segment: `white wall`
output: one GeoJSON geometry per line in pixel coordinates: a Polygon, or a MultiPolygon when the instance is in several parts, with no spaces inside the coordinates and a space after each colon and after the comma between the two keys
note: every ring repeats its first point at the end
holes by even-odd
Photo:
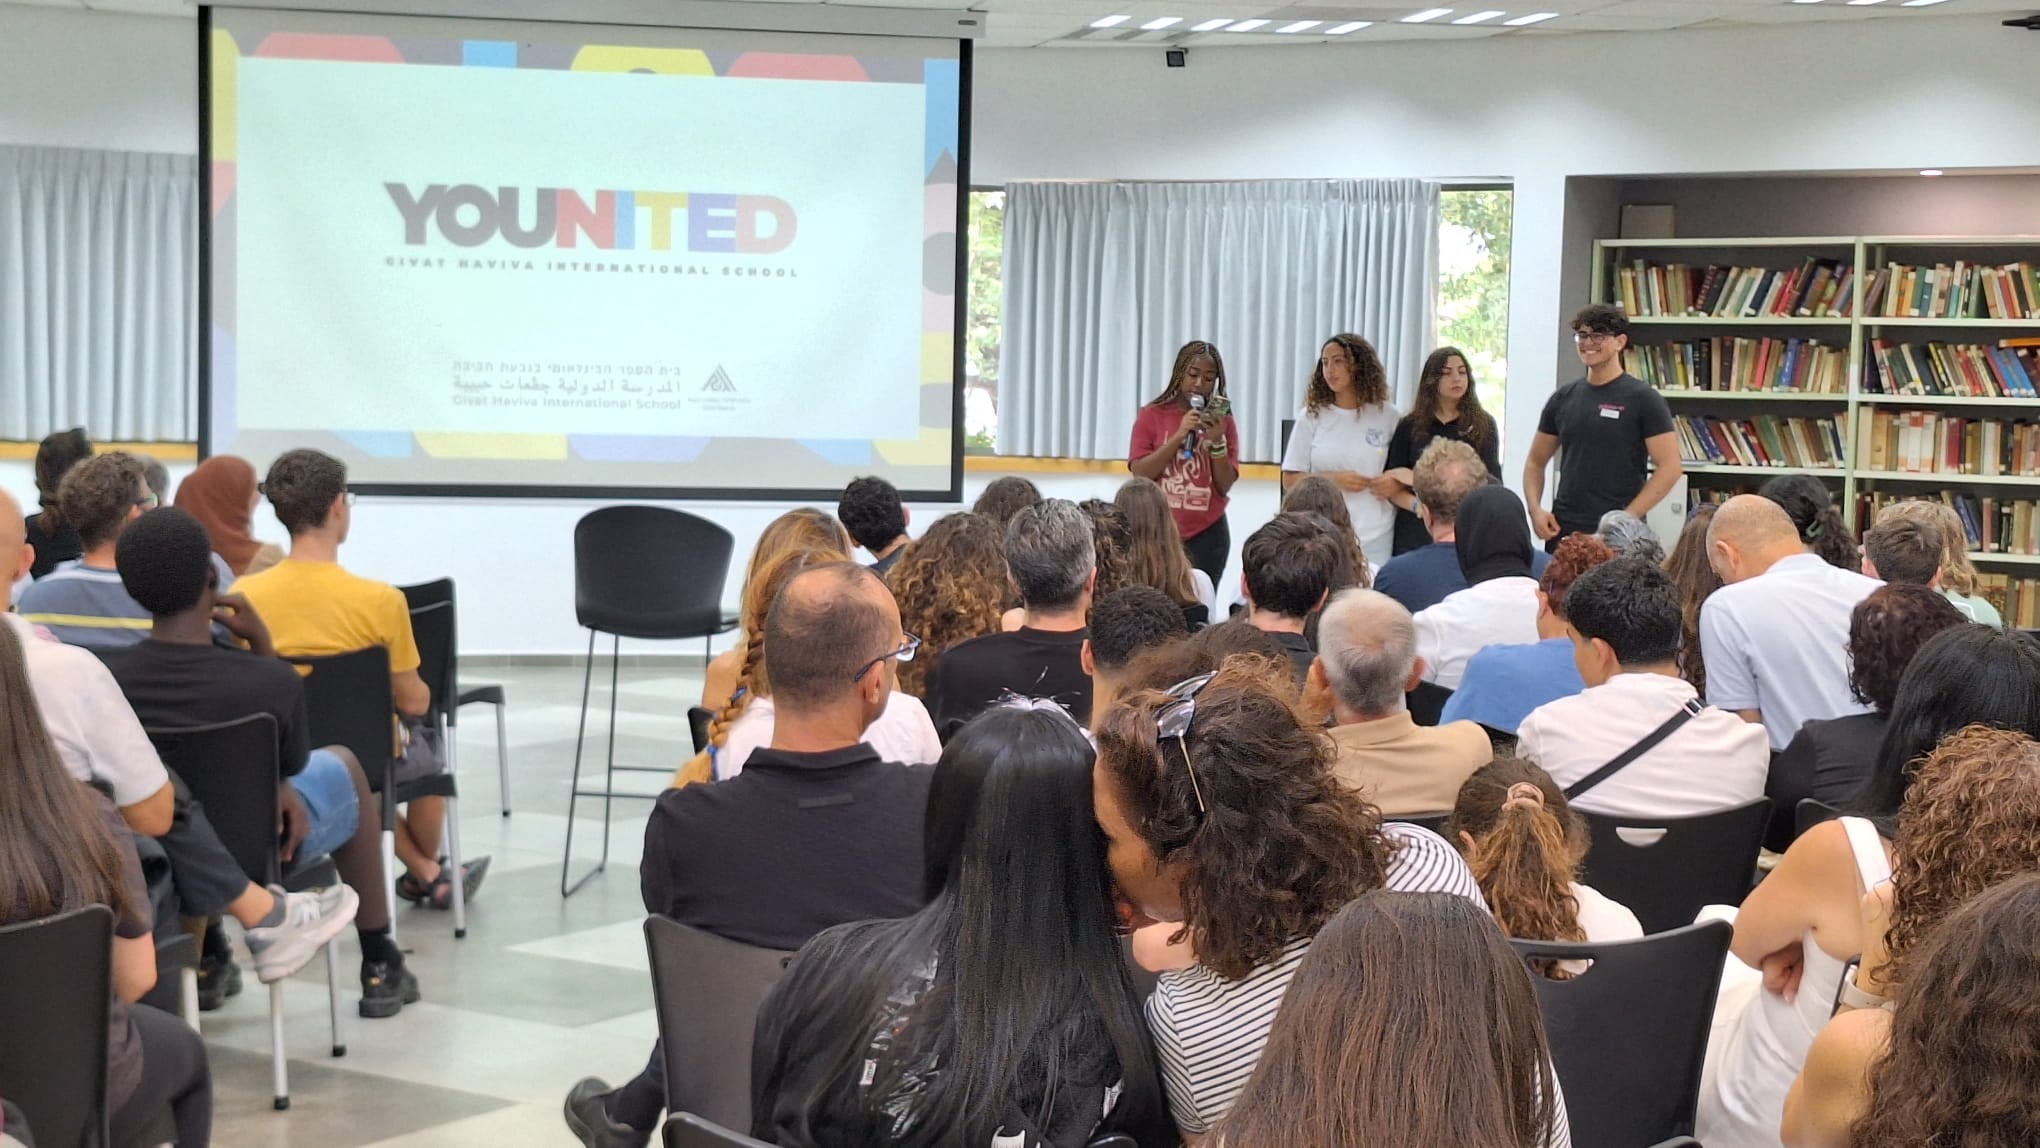
{"type": "MultiPolygon", "coordinates": [[[[1505,423],[1509,474],[1517,473],[1540,406],[1561,370],[1562,303],[1584,296],[1582,235],[1567,236],[1568,176],[2040,167],[2040,86],[2031,81],[2035,39],[1986,17],[1900,17],[1883,20],[1711,31],[1201,51],[1184,70],[1164,69],[1158,52],[1061,49],[979,51],[975,86],[973,182],[1034,178],[1227,179],[1394,176],[1507,178],[1517,188],[1509,355],[1514,368],[1505,423]]],[[[195,32],[191,22],[0,6],[0,142],[179,151],[195,148],[195,32]]],[[[580,648],[571,619],[570,527],[587,503],[401,501],[364,507],[351,561],[397,581],[450,572],[462,582],[464,646],[469,652],[562,652],[580,648]]],[[[743,552],[774,507],[715,505],[710,512],[731,526],[743,552]]],[[[1232,524],[1241,538],[1273,507],[1274,494],[1248,490],[1232,524]]],[[[1066,477],[1043,482],[1044,489],[1089,495],[1117,484],[1101,477],[1066,477]]],[[[0,468],[0,483],[21,493],[26,468],[0,468]]]]}

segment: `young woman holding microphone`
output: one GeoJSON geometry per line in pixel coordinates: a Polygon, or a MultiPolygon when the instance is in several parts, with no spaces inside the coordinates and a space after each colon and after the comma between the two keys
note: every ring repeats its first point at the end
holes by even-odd
{"type": "Polygon", "coordinates": [[[1229,557],[1230,539],[1225,513],[1229,492],[1239,476],[1237,428],[1231,415],[1222,358],[1213,343],[1193,340],[1177,352],[1168,385],[1162,393],[1141,408],[1132,430],[1128,467],[1133,474],[1155,481],[1162,489],[1193,566],[1218,585],[1229,557]]]}

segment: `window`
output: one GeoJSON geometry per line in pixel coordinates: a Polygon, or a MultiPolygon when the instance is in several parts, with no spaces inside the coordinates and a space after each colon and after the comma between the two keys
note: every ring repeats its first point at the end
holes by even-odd
{"type": "Polygon", "coordinates": [[[969,199],[964,426],[966,451],[989,454],[995,450],[1002,297],[1003,189],[980,189],[969,192],[969,199]]]}
{"type": "Polygon", "coordinates": [[[1500,423],[1505,405],[1513,194],[1510,188],[1445,189],[1441,195],[1437,320],[1439,344],[1457,346],[1466,353],[1482,405],[1500,423]]]}

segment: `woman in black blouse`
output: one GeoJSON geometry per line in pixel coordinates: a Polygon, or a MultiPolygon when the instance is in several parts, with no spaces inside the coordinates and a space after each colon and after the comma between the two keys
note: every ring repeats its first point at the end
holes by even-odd
{"type": "Polygon", "coordinates": [[[1384,473],[1397,479],[1401,486],[1391,499],[1398,508],[1392,552],[1397,555],[1428,545],[1433,539],[1415,512],[1413,469],[1424,448],[1436,437],[1456,439],[1474,447],[1492,476],[1500,480],[1499,435],[1495,420],[1481,406],[1465,353],[1450,346],[1439,348],[1428,357],[1421,371],[1418,393],[1412,411],[1398,422],[1389,445],[1384,473]]]}

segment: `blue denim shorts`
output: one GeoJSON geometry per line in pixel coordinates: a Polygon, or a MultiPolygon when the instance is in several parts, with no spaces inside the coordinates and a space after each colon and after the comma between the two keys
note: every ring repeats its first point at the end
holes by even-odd
{"type": "Polygon", "coordinates": [[[303,770],[288,779],[308,810],[310,823],[307,836],[296,852],[299,863],[327,855],[347,843],[358,831],[360,814],[357,794],[347,768],[340,758],[326,749],[315,749],[310,754],[303,770]]]}

